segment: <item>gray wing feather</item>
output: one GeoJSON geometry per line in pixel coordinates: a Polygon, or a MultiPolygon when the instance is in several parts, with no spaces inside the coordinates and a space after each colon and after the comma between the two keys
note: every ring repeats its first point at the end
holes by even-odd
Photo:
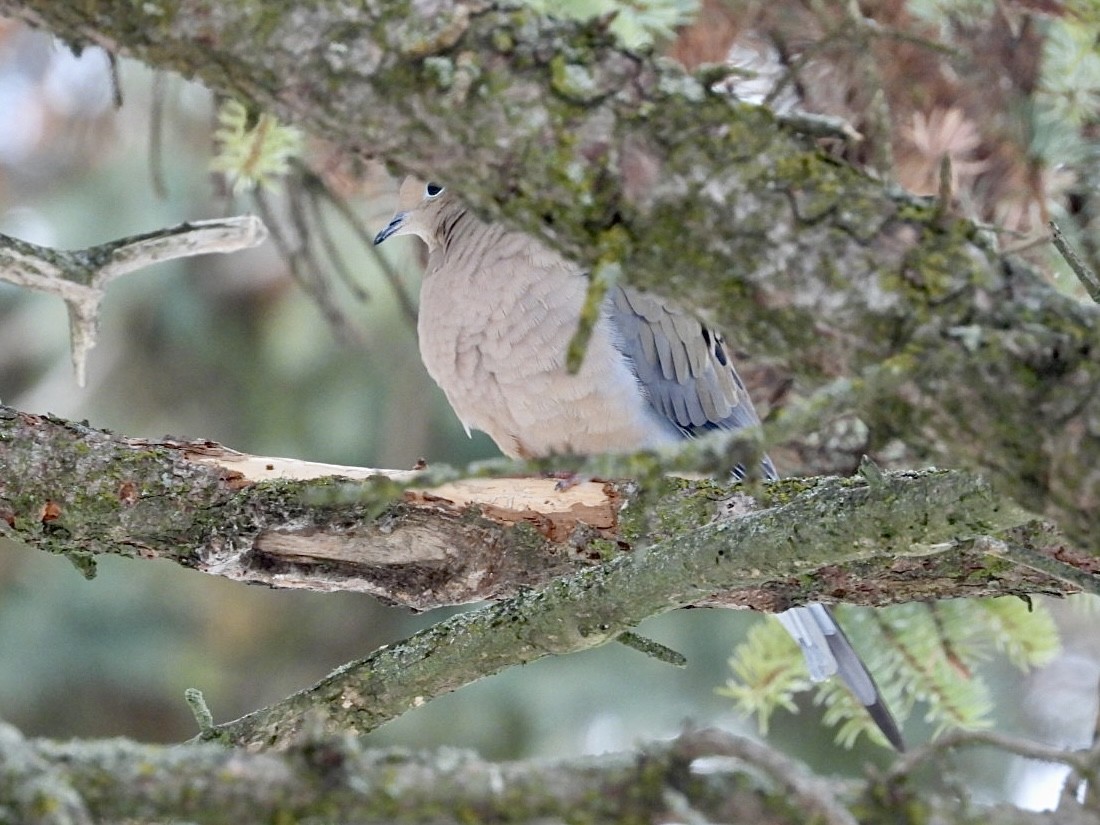
{"type": "Polygon", "coordinates": [[[818,682],[837,674],[868,712],[889,742],[900,752],[905,750],[905,745],[898,725],[882,696],[872,676],[830,611],[826,606],[817,603],[790,609],[776,616],[801,648],[812,680],[818,682]]]}
{"type": "Polygon", "coordinates": [[[823,633],[835,663],[835,671],[857,699],[864,705],[873,720],[893,747],[900,752],[905,751],[905,743],[897,723],[866,666],[829,609],[822,604],[812,604],[794,610],[808,611],[823,633]]]}
{"type": "Polygon", "coordinates": [[[778,618],[804,651],[807,660],[810,676],[813,681],[822,681],[839,672],[859,701],[865,705],[874,703],[877,693],[875,684],[841,631],[830,611],[823,605],[815,603],[803,607],[793,608],[780,614],[778,618]]]}
{"type": "MultiPolygon", "coordinates": [[[[668,305],[658,298],[624,287],[613,287],[606,300],[605,307],[616,335],[616,344],[628,359],[652,406],[687,436],[695,436],[714,429],[735,430],[760,424],[746,389],[730,360],[722,337],[707,328],[693,315],[668,305]]],[[[769,459],[762,462],[764,477],[778,477],[769,459]]]]}
{"type": "Polygon", "coordinates": [[[723,340],[689,314],[663,303],[660,299],[622,287],[614,287],[608,297],[607,308],[613,326],[619,336],[618,346],[631,361],[634,371],[654,406],[689,436],[703,429],[738,429],[760,423],[744,386],[728,358],[723,340]]]}

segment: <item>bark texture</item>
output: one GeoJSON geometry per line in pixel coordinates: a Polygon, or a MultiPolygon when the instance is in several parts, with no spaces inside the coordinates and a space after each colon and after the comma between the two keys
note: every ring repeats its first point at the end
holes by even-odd
{"type": "Polygon", "coordinates": [[[507,597],[653,546],[668,546],[668,570],[651,551],[637,562],[671,592],[687,588],[668,605],[696,603],[721,590],[723,602],[774,611],[809,600],[840,600],[872,606],[933,597],[1069,592],[1094,588],[1092,559],[1069,550],[1053,531],[1031,523],[1023,510],[995,495],[981,479],[962,472],[927,471],[860,478],[793,479],[755,487],[652,475],[646,482],[585,481],[559,489],[558,481],[536,477],[437,480],[456,475],[447,468],[423,473],[318,464],[242,454],[212,442],[135,440],[53,417],[27,414],[0,405],[0,529],[9,537],[69,558],[91,576],[99,553],[170,559],[181,565],[235,580],[291,588],[358,591],[419,610],[507,597]],[[737,575],[676,570],[697,540],[708,554],[737,565],[737,575]],[[742,518],[764,524],[779,532],[741,530],[742,518]]]}

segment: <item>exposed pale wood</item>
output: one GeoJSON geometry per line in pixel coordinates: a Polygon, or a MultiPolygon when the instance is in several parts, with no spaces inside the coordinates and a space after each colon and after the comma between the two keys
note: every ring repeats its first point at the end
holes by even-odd
{"type": "Polygon", "coordinates": [[[416,471],[404,470],[368,468],[307,461],[298,459],[252,455],[236,451],[215,442],[199,442],[182,447],[182,455],[186,460],[219,468],[236,475],[244,482],[258,482],[276,480],[307,480],[333,476],[362,480],[380,476],[401,482],[411,481],[416,475],[416,471]]]}

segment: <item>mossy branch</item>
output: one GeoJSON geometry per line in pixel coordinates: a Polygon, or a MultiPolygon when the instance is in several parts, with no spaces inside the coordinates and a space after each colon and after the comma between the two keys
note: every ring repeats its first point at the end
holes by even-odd
{"type": "Polygon", "coordinates": [[[703,603],[729,604],[737,595],[765,587],[773,580],[803,576],[812,581],[823,566],[865,561],[882,553],[898,561],[956,549],[958,538],[1006,530],[1027,521],[1029,516],[998,500],[981,480],[955,471],[886,476],[877,490],[863,483],[834,480],[793,496],[782,504],[730,518],[721,518],[655,543],[642,552],[624,554],[596,568],[554,580],[539,590],[524,592],[496,604],[452,618],[336,671],[308,690],[215,730],[234,744],[273,746],[293,739],[307,715],[323,717],[332,729],[366,733],[425,700],[506,668],[550,655],[575,652],[604,644],[648,618],[679,607],[703,603]]]}
{"type": "Polygon", "coordinates": [[[242,455],[210,442],[153,442],[122,438],[75,423],[0,409],[0,533],[71,557],[87,569],[98,552],[166,558],[213,574],[283,586],[365,591],[419,609],[492,598],[499,603],[448,621],[346,667],[284,702],[209,732],[249,743],[283,741],[296,732],[308,708],[317,708],[332,723],[364,732],[434,696],[515,664],[603,644],[653,615],[691,604],[739,605],[774,611],[811,600],[878,604],[945,596],[1075,592],[1081,579],[1093,579],[1089,558],[1068,556],[1056,536],[1022,528],[1031,518],[976,477],[956,470],[877,475],[873,477],[797,479],[752,488],[656,477],[645,485],[589,481],[558,491],[552,479],[472,479],[431,485],[411,472],[369,470],[242,455]],[[988,547],[1029,545],[1050,564],[1015,566],[1002,554],[987,556],[988,547]]]}
{"type": "MultiPolygon", "coordinates": [[[[810,478],[749,487],[664,478],[649,458],[638,482],[585,481],[560,490],[553,478],[461,478],[447,467],[420,472],[347,467],[241,454],[212,442],[130,439],[66,420],[0,409],[0,534],[70,558],[89,574],[99,553],[168,560],[223,577],[279,587],[368,592],[384,600],[420,609],[507,597],[655,543],[674,542],[734,513],[781,508],[792,501],[812,500],[818,509],[811,524],[793,515],[782,517],[799,536],[789,545],[771,545],[757,561],[763,579],[728,597],[759,609],[780,610],[789,602],[821,599],[873,605],[919,598],[1038,592],[1068,593],[1090,588],[1096,575],[1091,557],[1071,551],[1057,532],[1032,529],[980,538],[1027,519],[1011,502],[991,497],[1001,515],[986,524],[958,485],[979,483],[968,474],[933,471],[888,477],[871,487],[862,479],[810,478]],[[894,554],[913,555],[902,536],[922,546],[948,540],[922,534],[930,524],[924,484],[934,487],[939,501],[954,501],[954,535],[966,543],[941,547],[898,568],[894,554]],[[853,489],[877,503],[881,524],[861,522],[864,556],[843,545],[853,489]]],[[[523,467],[496,468],[513,477],[523,467]]]]}

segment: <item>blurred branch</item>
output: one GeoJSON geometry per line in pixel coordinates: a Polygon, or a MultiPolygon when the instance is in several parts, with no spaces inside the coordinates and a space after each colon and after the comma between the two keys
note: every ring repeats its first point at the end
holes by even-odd
{"type": "Polygon", "coordinates": [[[788,793],[798,807],[804,811],[808,821],[834,825],[859,825],[856,816],[841,804],[835,786],[809,774],[800,764],[762,743],[731,735],[719,729],[688,731],[671,745],[682,758],[689,759],[724,757],[729,760],[755,768],[766,776],[782,791],[788,793]]]}
{"type": "Polygon", "coordinates": [[[312,299],[325,316],[335,335],[346,344],[362,346],[362,335],[345,313],[339,296],[332,291],[333,283],[338,279],[356,301],[366,301],[369,297],[364,287],[356,280],[333,234],[333,222],[325,207],[331,207],[349,227],[368,255],[372,256],[390,287],[404,317],[415,330],[417,315],[416,303],[390,262],[373,245],[373,234],[344,199],[330,187],[323,177],[298,160],[290,160],[288,173],[282,179],[284,194],[277,203],[261,188],[253,189],[252,197],[294,279],[312,299]]]}
{"type": "Polygon", "coordinates": [[[272,240],[289,269],[292,278],[313,301],[322,314],[335,337],[345,346],[363,347],[363,334],[350,319],[332,290],[333,282],[326,270],[314,239],[314,232],[304,211],[300,195],[292,188],[281,201],[287,214],[285,220],[277,214],[276,205],[264,187],[255,187],[251,194],[257,210],[269,229],[272,240]]]}
{"type": "MultiPolygon", "coordinates": [[[[671,741],[646,743],[639,750],[553,761],[492,763],[466,751],[373,750],[351,737],[302,736],[279,753],[251,753],[206,743],[171,746],[144,745],[124,740],[60,742],[25,738],[12,726],[0,723],[0,823],[76,823],[128,821],[184,821],[207,825],[236,825],[241,822],[328,821],[365,823],[536,822],[697,822],[846,825],[890,819],[887,804],[915,793],[898,780],[889,797],[874,795],[881,781],[876,776],[839,784],[813,775],[803,766],[763,745],[716,730],[687,731],[671,741]],[[22,767],[32,763],[51,773],[35,794],[22,793],[22,767]]],[[[939,793],[922,790],[919,808],[944,824],[973,822],[976,813],[1006,825],[1097,823],[1100,819],[1068,799],[1057,815],[1001,808],[976,811],[974,801],[955,792],[939,793]]]]}
{"type": "Polygon", "coordinates": [[[57,250],[39,246],[0,234],[0,279],[21,287],[52,294],[65,301],[69,312],[72,359],[78,383],[84,386],[87,354],[96,342],[99,307],[109,283],[121,276],[161,262],[204,254],[234,252],[259,245],[266,237],[265,225],[253,215],[193,222],[74,251],[57,250]]]}
{"type": "Polygon", "coordinates": [[[90,825],[94,822],[81,795],[69,784],[65,769],[59,764],[43,757],[34,743],[26,740],[14,727],[0,722],[0,801],[0,823],[15,825],[23,823],[55,823],[69,825],[90,825]],[[49,811],[48,818],[42,815],[44,811],[49,811]]]}
{"type": "Polygon", "coordinates": [[[1100,776],[1100,749],[1094,744],[1092,748],[1085,750],[1069,750],[1038,742],[1021,739],[995,731],[957,730],[948,733],[938,739],[900,756],[882,778],[888,784],[905,780],[914,770],[929,762],[943,762],[950,752],[970,747],[985,747],[995,749],[1027,759],[1065,765],[1071,768],[1084,778],[1094,781],[1100,776]]]}
{"type": "MultiPolygon", "coordinates": [[[[360,217],[339,194],[330,187],[321,176],[301,163],[295,163],[294,167],[297,180],[296,186],[300,186],[310,198],[312,210],[319,230],[329,234],[328,222],[324,220],[321,210],[323,202],[331,205],[350,228],[363,248],[372,256],[391,289],[406,320],[415,330],[418,314],[415,300],[392,265],[373,242],[374,233],[367,228],[360,217]]],[[[345,275],[344,281],[353,289],[357,288],[353,280],[345,275]]],[[[330,259],[338,259],[338,253],[333,249],[329,254],[330,259]]]]}
{"type": "Polygon", "coordinates": [[[165,120],[165,99],[167,92],[166,72],[154,70],[150,100],[148,165],[151,183],[155,195],[162,200],[168,198],[168,189],[164,174],[163,157],[163,143],[165,120]]]}

